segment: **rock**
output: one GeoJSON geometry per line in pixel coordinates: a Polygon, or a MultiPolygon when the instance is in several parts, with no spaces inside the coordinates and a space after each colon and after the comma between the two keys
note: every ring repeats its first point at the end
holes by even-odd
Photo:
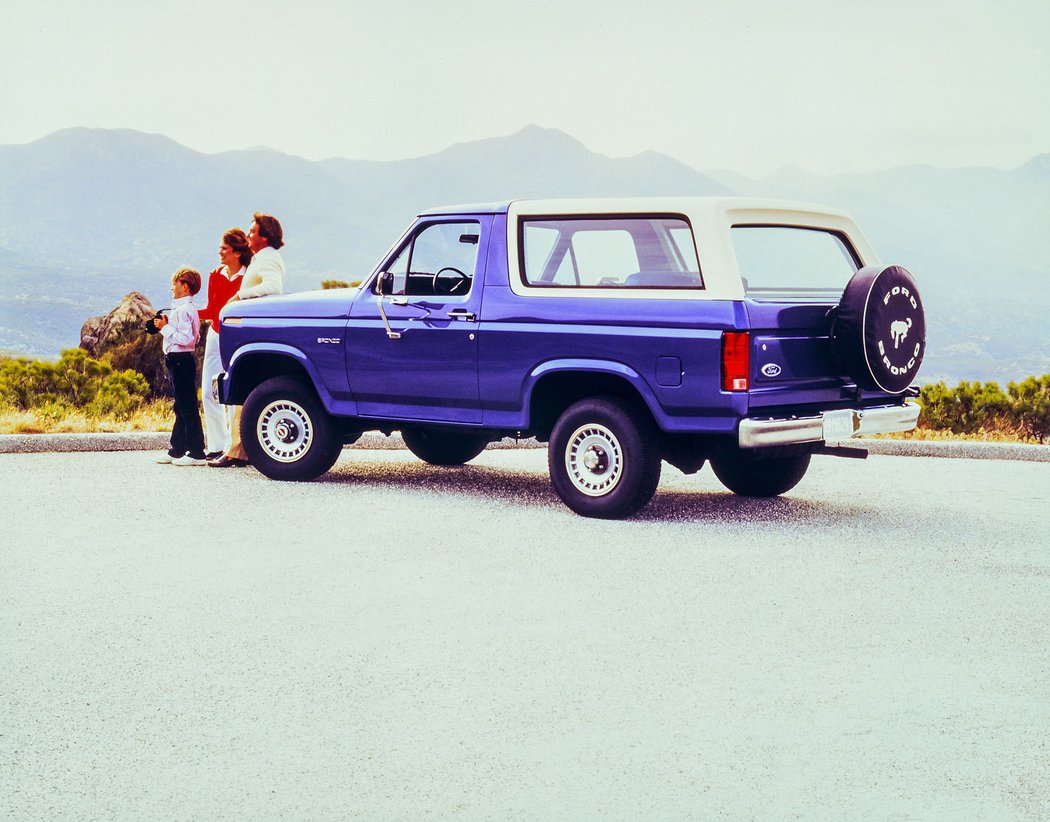
{"type": "Polygon", "coordinates": [[[155,316],[156,311],[149,299],[139,292],[135,291],[125,296],[114,310],[107,315],[89,318],[84,324],[81,330],[80,347],[86,350],[93,356],[98,356],[111,344],[118,340],[129,327],[139,329],[143,327],[147,320],[155,316]]]}

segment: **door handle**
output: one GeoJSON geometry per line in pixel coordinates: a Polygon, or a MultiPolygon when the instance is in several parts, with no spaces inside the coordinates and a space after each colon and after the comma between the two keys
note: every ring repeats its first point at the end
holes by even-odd
{"type": "Polygon", "coordinates": [[[450,319],[466,321],[473,321],[477,318],[475,313],[466,309],[459,308],[448,311],[448,316],[450,319]]]}

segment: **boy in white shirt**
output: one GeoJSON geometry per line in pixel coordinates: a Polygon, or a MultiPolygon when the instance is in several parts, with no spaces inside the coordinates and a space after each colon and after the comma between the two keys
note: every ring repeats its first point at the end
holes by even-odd
{"type": "Polygon", "coordinates": [[[201,277],[198,271],[188,268],[180,268],[172,277],[173,302],[166,316],[160,315],[153,322],[163,338],[162,345],[174,400],[175,419],[167,455],[158,458],[157,462],[183,466],[206,466],[203,433],[197,399],[195,350],[200,334],[200,320],[192,299],[201,289],[201,277]]]}

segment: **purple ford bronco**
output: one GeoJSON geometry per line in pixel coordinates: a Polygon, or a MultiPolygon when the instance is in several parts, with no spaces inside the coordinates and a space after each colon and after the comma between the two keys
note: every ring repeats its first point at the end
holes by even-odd
{"type": "Polygon", "coordinates": [[[923,306],[913,277],[899,266],[881,264],[853,221],[841,211],[794,203],[734,198],[648,198],[591,200],[538,200],[432,209],[421,214],[359,288],[316,291],[235,302],[222,314],[220,395],[226,403],[243,404],[241,435],[252,464],[273,479],[310,480],[330,470],[344,446],[367,431],[400,432],[412,453],[432,465],[466,464],[492,442],[505,437],[533,437],[549,444],[549,471],[554,490],[570,509],[586,517],[625,518],[647,504],[657,489],[663,460],[690,474],[709,462],[717,478],[734,493],[763,497],[784,494],[801,480],[813,454],[865,456],[867,452],[847,444],[852,437],[914,429],[920,410],[912,384],[926,348],[923,306]]]}

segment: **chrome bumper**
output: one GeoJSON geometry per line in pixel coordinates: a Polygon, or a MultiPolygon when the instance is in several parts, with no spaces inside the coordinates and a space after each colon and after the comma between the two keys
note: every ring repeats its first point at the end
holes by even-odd
{"type": "MultiPolygon", "coordinates": [[[[785,419],[746,419],[741,421],[738,434],[738,443],[741,448],[753,448],[825,441],[825,415],[838,412],[824,412],[815,416],[785,419]]],[[[921,409],[917,402],[909,400],[902,405],[887,406],[862,409],[850,409],[852,430],[842,435],[842,429],[838,428],[838,434],[830,442],[876,434],[909,431],[915,428],[921,409]]]]}

